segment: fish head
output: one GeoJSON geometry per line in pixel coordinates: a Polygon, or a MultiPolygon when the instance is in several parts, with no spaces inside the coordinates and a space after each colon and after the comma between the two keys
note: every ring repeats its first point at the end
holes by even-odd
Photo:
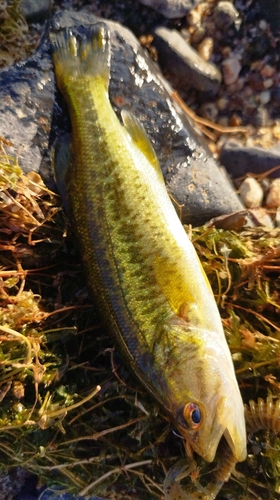
{"type": "Polygon", "coordinates": [[[214,460],[217,448],[222,437],[224,436],[236,460],[243,461],[246,457],[246,434],[244,412],[244,406],[236,379],[232,359],[224,335],[215,335],[207,331],[195,332],[193,328],[190,335],[185,337],[185,347],[181,349],[181,353],[177,353],[178,362],[173,364],[173,371],[168,380],[172,380],[173,392],[176,396],[173,402],[173,420],[185,442],[186,451],[190,455],[194,451],[210,463],[214,460]]]}

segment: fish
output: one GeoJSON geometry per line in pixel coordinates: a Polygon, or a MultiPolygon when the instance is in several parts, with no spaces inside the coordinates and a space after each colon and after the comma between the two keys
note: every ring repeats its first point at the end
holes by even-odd
{"type": "Polygon", "coordinates": [[[220,316],[211,287],[195,250],[178,216],[166,189],[161,169],[152,145],[140,121],[126,109],[121,111],[122,124],[110,104],[108,90],[110,79],[110,32],[102,22],[77,31],[67,28],[51,34],[52,54],[57,85],[68,106],[72,128],[69,162],[58,161],[55,167],[58,183],[66,194],[70,217],[77,239],[89,288],[96,301],[101,316],[127,366],[157,402],[183,438],[187,454],[191,456],[195,452],[209,462],[214,460],[219,441],[224,436],[236,460],[243,461],[246,457],[246,436],[243,404],[229,348],[226,341],[220,316]]]}

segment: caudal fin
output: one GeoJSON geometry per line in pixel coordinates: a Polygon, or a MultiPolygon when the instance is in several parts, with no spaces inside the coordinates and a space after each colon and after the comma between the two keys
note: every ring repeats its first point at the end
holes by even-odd
{"type": "Polygon", "coordinates": [[[110,75],[110,42],[109,31],[104,23],[97,23],[89,28],[85,34],[74,34],[73,28],[65,28],[56,33],[51,33],[50,37],[53,53],[53,58],[58,86],[61,88],[67,85],[67,81],[82,77],[100,78],[104,81],[104,85],[108,87],[110,75]]]}

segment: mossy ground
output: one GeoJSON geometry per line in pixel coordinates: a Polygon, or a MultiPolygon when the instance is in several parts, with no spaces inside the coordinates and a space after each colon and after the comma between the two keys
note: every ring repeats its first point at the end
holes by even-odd
{"type": "MultiPolygon", "coordinates": [[[[38,173],[23,174],[14,157],[8,155],[8,146],[3,144],[0,159],[0,383],[0,460],[2,473],[18,465],[38,475],[40,483],[58,485],[70,492],[88,494],[98,494],[111,499],[140,498],[146,499],[163,498],[162,484],[167,470],[184,455],[182,443],[173,433],[171,425],[124,367],[88,296],[75,242],[57,196],[46,189],[38,173]]],[[[236,231],[203,227],[192,230],[192,238],[214,290],[221,313],[228,341],[235,361],[236,371],[244,402],[261,397],[265,400],[269,392],[279,399],[280,328],[279,323],[280,299],[280,230],[264,228],[243,229],[236,231]]],[[[248,437],[248,461],[237,466],[237,472],[223,488],[220,498],[261,498],[274,499],[279,490],[280,454],[278,433],[264,429],[248,437]]],[[[202,476],[209,465],[200,464],[202,476]]]]}

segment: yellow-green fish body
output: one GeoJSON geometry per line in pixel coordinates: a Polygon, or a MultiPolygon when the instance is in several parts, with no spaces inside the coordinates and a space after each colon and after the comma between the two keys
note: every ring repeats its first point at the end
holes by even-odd
{"type": "MultiPolygon", "coordinates": [[[[220,318],[211,289],[196,253],[170,201],[156,156],[143,128],[129,112],[122,112],[123,127],[111,107],[108,95],[110,64],[110,47],[108,33],[102,23],[92,27],[86,37],[80,39],[66,30],[54,36],[53,44],[54,48],[53,56],[57,83],[68,104],[72,127],[72,151],[74,159],[66,176],[68,199],[90,287],[98,302],[100,312],[110,329],[124,358],[132,370],[159,402],[186,440],[188,451],[194,450],[207,460],[212,461],[221,436],[225,436],[237,460],[246,458],[246,442],[243,405],[236,380],[231,357],[225,338],[220,318]]],[[[57,164],[57,175],[61,177],[60,166],[57,164]]]]}

